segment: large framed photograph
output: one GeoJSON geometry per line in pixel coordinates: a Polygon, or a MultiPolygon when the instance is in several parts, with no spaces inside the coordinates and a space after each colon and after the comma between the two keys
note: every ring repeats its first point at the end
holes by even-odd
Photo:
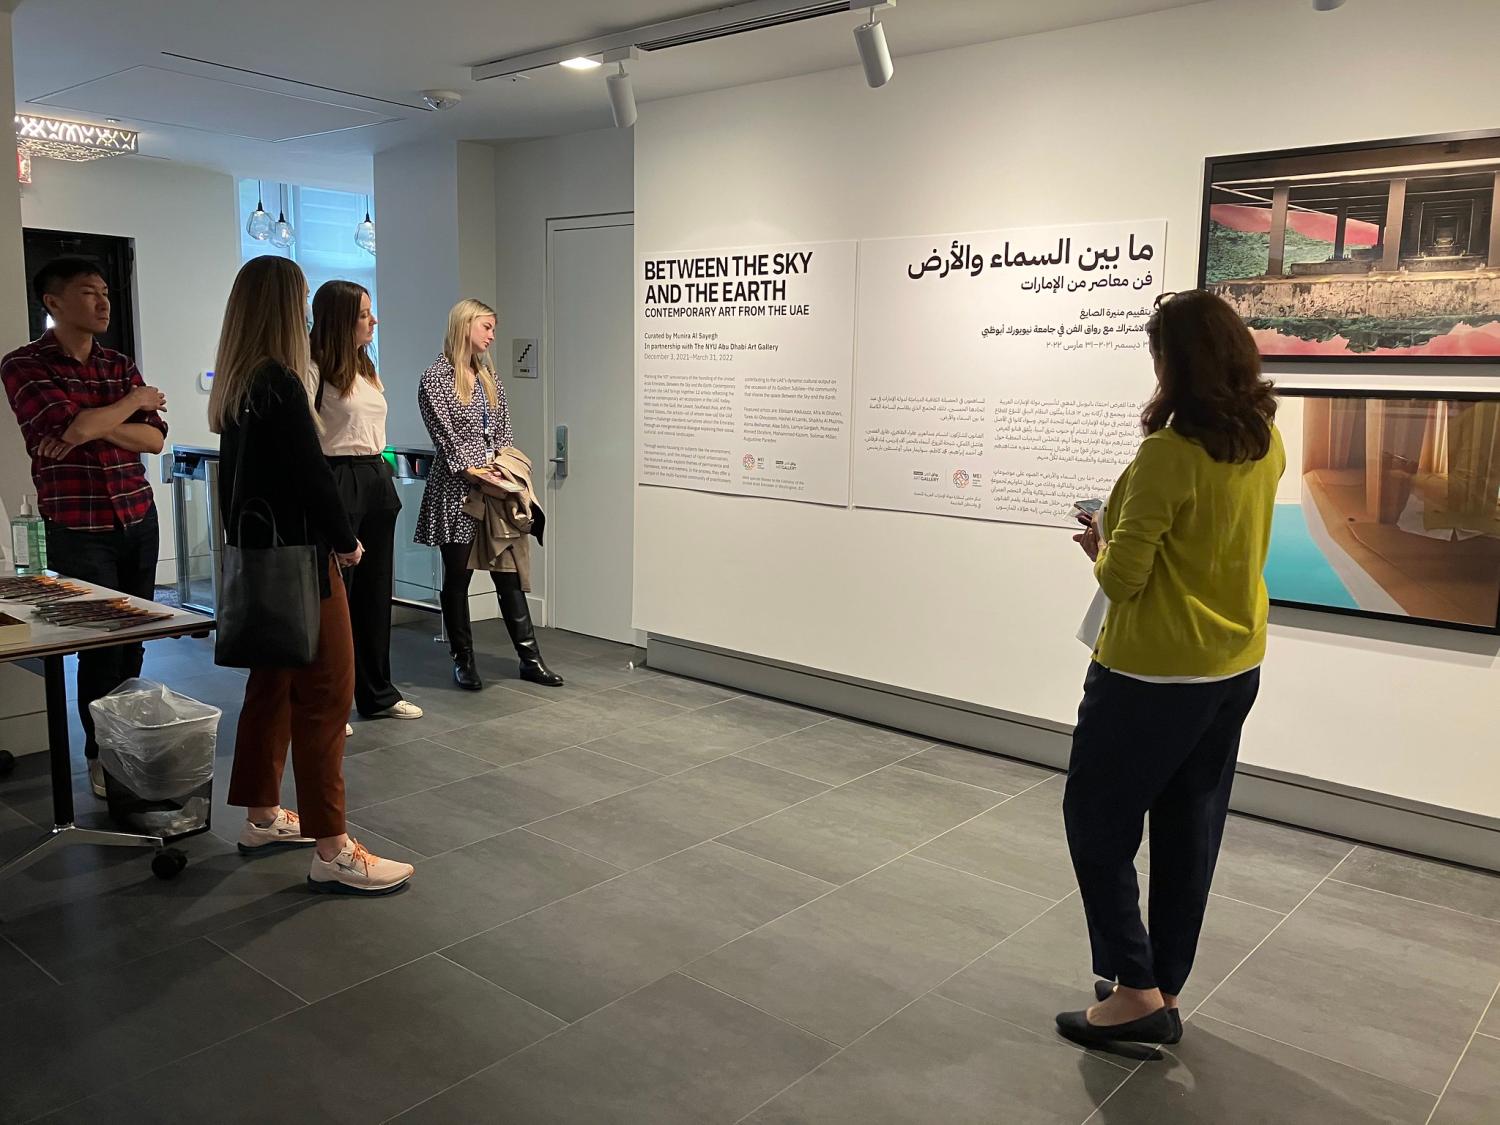
{"type": "Polygon", "coordinates": [[[1264,357],[1286,360],[1336,362],[1405,360],[1494,363],[1500,355],[1500,130],[1210,158],[1206,161],[1199,284],[1225,298],[1248,323],[1264,357]]]}
{"type": "Polygon", "coordinates": [[[1500,632],[1500,394],[1279,390],[1278,423],[1286,446],[1287,469],[1278,492],[1265,577],[1273,603],[1492,633],[1500,632]]]}

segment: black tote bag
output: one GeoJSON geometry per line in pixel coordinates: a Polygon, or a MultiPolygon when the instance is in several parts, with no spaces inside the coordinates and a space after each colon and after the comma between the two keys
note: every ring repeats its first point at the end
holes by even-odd
{"type": "Polygon", "coordinates": [[[234,524],[237,541],[244,544],[243,527],[247,514],[270,525],[270,547],[248,548],[224,543],[221,552],[222,568],[217,617],[215,664],[228,668],[301,667],[312,663],[318,646],[321,596],[317,568],[317,548],[313,545],[283,545],[269,504],[261,500],[239,503],[250,417],[248,400],[241,416],[234,491],[224,527],[234,524]],[[250,508],[264,508],[264,515],[250,508]]]}

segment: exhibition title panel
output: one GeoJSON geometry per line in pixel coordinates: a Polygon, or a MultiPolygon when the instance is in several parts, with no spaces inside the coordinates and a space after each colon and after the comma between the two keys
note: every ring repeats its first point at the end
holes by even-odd
{"type": "Polygon", "coordinates": [[[637,483],[846,506],[849,501],[850,416],[853,357],[856,243],[834,242],[640,255],[637,276],[637,483]]]}
{"type": "Polygon", "coordinates": [[[853,493],[856,506],[1050,525],[1067,525],[1074,501],[1105,497],[1141,441],[1140,412],[1155,383],[1144,330],[1161,286],[1166,226],[1158,220],[867,241],[861,243],[859,267],[858,388],[854,412],[853,493]]]}

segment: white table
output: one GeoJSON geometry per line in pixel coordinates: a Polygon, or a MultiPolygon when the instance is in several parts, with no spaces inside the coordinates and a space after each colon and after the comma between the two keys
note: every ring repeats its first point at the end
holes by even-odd
{"type": "MultiPolygon", "coordinates": [[[[157,612],[170,612],[169,618],[110,631],[79,626],[58,626],[42,621],[36,606],[0,600],[0,612],[29,621],[32,635],[22,643],[0,647],[0,663],[41,658],[43,663],[54,826],[35,844],[0,868],[0,881],[33,864],[55,848],[81,844],[155,848],[154,872],[167,879],[179,872],[186,858],[165,848],[161,837],[78,827],[74,821],[71,758],[64,657],[83,651],[185,636],[207,636],[214,627],[214,619],[132,596],[129,600],[135,606],[157,612]]],[[[89,599],[127,597],[120,592],[68,577],[70,583],[87,588],[88,594],[59,604],[70,605],[89,599]]]]}

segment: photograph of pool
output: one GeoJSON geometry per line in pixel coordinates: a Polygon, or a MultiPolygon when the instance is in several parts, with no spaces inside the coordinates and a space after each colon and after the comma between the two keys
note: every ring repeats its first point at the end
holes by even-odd
{"type": "Polygon", "coordinates": [[[1279,422],[1287,448],[1288,466],[1277,498],[1266,578],[1272,601],[1284,604],[1500,631],[1500,396],[1335,395],[1281,391],[1279,422]]]}

